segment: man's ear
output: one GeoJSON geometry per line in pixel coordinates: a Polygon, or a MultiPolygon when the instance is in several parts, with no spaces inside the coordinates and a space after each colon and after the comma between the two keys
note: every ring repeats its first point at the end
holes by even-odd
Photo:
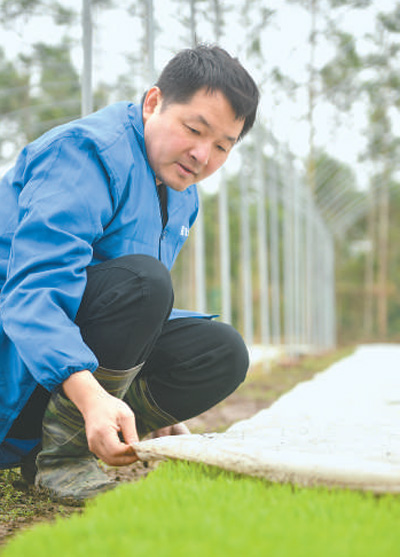
{"type": "Polygon", "coordinates": [[[147,119],[158,110],[160,109],[162,101],[162,95],[161,91],[158,86],[154,86],[149,89],[147,93],[143,102],[143,120],[146,124],[147,119]]]}

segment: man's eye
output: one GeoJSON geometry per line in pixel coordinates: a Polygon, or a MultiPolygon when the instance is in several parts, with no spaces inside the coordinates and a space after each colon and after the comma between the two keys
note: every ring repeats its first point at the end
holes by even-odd
{"type": "Polygon", "coordinates": [[[228,151],[221,145],[217,145],[217,149],[222,152],[225,153],[228,151]]]}
{"type": "Polygon", "coordinates": [[[200,135],[200,131],[190,126],[186,125],[186,128],[192,133],[196,135],[200,135]]]}

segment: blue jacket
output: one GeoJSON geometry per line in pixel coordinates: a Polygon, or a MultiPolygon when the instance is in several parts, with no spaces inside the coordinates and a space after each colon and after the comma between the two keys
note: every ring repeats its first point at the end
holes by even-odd
{"type": "Polygon", "coordinates": [[[195,184],[183,192],[168,189],[168,224],[163,232],[154,174],[146,156],[141,106],[123,102],[115,104],[85,118],[54,129],[27,146],[20,155],[14,168],[9,171],[0,184],[0,443],[38,383],[51,391],[76,371],[84,369],[95,370],[98,365],[96,357],[84,342],[74,321],[86,284],[86,268],[102,261],[128,254],[146,254],[159,258],[170,270],[198,213],[198,198],[195,184]]]}

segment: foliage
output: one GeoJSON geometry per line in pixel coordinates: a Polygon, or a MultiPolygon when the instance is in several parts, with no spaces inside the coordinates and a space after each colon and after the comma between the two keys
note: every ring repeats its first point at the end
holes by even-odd
{"type": "Polygon", "coordinates": [[[41,15],[44,13],[50,14],[57,25],[66,25],[70,24],[74,21],[76,14],[74,10],[66,7],[63,3],[56,0],[1,0],[0,5],[0,21],[7,24],[21,17],[26,20],[35,15],[41,15]]]}
{"type": "MultiPolygon", "coordinates": [[[[31,45],[28,52],[20,53],[13,59],[7,59],[4,51],[0,49],[0,114],[2,118],[0,126],[0,162],[6,162],[14,157],[23,146],[54,126],[67,122],[80,116],[81,106],[81,92],[80,77],[71,57],[73,41],[63,34],[59,43],[50,45],[44,42],[38,42],[31,45]]],[[[97,109],[105,104],[108,91],[105,86],[100,85],[94,93],[94,108],[97,109]]],[[[11,19],[20,17],[21,13],[14,6],[15,12],[7,16],[11,19]]],[[[30,8],[33,14],[41,15],[36,4],[30,8]]],[[[8,8],[3,1],[2,10],[8,8]]]]}
{"type": "Polygon", "coordinates": [[[356,8],[366,8],[370,6],[374,0],[330,0],[330,5],[334,8],[336,8],[344,6],[349,6],[356,8]]]}
{"type": "Polygon", "coordinates": [[[29,75],[24,71],[20,71],[11,61],[7,60],[4,51],[0,48],[0,113],[2,120],[0,127],[0,161],[14,155],[17,151],[19,144],[20,120],[24,113],[21,109],[26,103],[26,98],[29,87],[29,75]]]}
{"type": "Polygon", "coordinates": [[[9,72],[10,79],[6,88],[0,91],[0,112],[3,122],[1,137],[2,143],[12,145],[12,154],[16,153],[27,141],[31,141],[47,130],[56,125],[77,117],[80,112],[80,88],[78,75],[71,62],[69,44],[65,40],[58,46],[49,46],[43,43],[38,43],[32,46],[32,53],[28,55],[20,55],[16,64],[5,59],[4,53],[0,59],[0,83],[6,83],[2,76],[9,72]],[[33,87],[33,75],[38,83],[33,87]],[[15,89],[15,96],[9,93],[15,89]],[[4,126],[5,121],[8,125],[4,126]]]}
{"type": "Polygon", "coordinates": [[[357,82],[358,74],[363,66],[362,61],[357,51],[355,38],[348,33],[336,30],[333,35],[333,39],[336,44],[336,53],[332,60],[322,68],[321,73],[324,93],[330,100],[342,110],[346,111],[350,109],[351,105],[358,97],[360,93],[360,88],[357,82]]]}

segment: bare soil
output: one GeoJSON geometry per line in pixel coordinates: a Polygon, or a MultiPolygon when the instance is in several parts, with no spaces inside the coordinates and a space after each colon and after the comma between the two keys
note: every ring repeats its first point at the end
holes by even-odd
{"type": "MultiPolygon", "coordinates": [[[[324,369],[332,362],[346,355],[350,350],[346,349],[318,358],[306,358],[300,361],[282,363],[265,373],[260,367],[251,369],[245,383],[234,393],[224,401],[205,413],[186,422],[191,431],[197,433],[223,431],[233,423],[250,417],[260,410],[269,407],[280,395],[289,390],[297,383],[311,378],[315,373],[324,369]]],[[[0,471],[0,549],[17,533],[31,527],[40,522],[53,520],[59,516],[67,517],[74,513],[81,513],[83,508],[55,503],[24,482],[18,470],[0,471]]],[[[138,462],[128,467],[107,469],[107,473],[119,482],[128,482],[137,481],[146,476],[157,464],[138,462]]]]}

